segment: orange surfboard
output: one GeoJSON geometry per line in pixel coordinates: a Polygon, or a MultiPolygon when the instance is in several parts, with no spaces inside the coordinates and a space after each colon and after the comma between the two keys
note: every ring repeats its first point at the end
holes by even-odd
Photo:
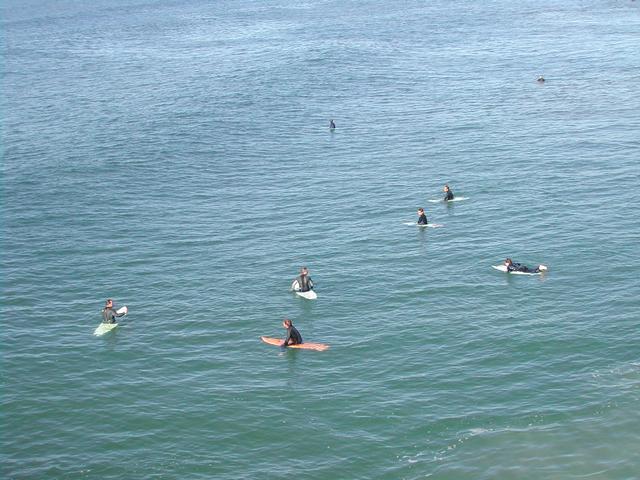
{"type": "MultiPolygon", "coordinates": [[[[324,344],[320,343],[311,343],[305,342],[305,343],[294,345],[290,345],[286,348],[309,349],[319,351],[323,351],[329,348],[329,345],[324,344]]],[[[281,346],[284,339],[272,338],[273,337],[260,336],[261,340],[265,343],[277,346],[281,346]]]]}

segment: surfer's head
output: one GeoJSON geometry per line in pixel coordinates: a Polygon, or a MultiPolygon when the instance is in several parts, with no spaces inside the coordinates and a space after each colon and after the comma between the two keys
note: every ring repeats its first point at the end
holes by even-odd
{"type": "Polygon", "coordinates": [[[448,184],[445,184],[443,188],[444,193],[445,192],[448,192],[449,191],[449,187],[448,184]]]}
{"type": "Polygon", "coordinates": [[[307,275],[308,273],[308,268],[306,266],[302,266],[304,267],[301,267],[300,272],[301,275],[307,275]]]}
{"type": "Polygon", "coordinates": [[[424,209],[422,208],[418,208],[417,214],[418,213],[420,215],[424,214],[424,209]]]}
{"type": "Polygon", "coordinates": [[[286,319],[286,317],[283,321],[283,326],[284,328],[288,328],[292,326],[292,323],[290,319],[286,319]]]}
{"type": "Polygon", "coordinates": [[[504,263],[506,264],[504,265],[511,265],[513,263],[511,259],[510,258],[506,258],[504,263]]]}
{"type": "Polygon", "coordinates": [[[111,299],[107,299],[105,303],[105,306],[108,307],[112,307],[113,305],[113,300],[111,299]]]}

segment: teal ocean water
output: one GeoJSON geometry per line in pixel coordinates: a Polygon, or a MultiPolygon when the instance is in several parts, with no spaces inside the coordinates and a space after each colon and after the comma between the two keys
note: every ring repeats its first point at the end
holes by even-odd
{"type": "Polygon", "coordinates": [[[1,5],[2,55],[2,478],[15,479],[582,479],[614,480],[640,478],[640,256],[640,3],[629,0],[348,1],[8,0],[1,5]],[[292,318],[306,340],[330,344],[328,351],[283,351],[259,342],[260,335],[281,336],[283,317],[292,318]],[[131,311],[114,333],[92,336],[107,296],[131,311]],[[507,256],[531,265],[550,265],[546,276],[508,276],[490,268],[507,256]],[[320,297],[313,303],[287,291],[301,264],[309,267],[320,297]],[[406,225],[421,205],[441,228],[421,230],[406,225]],[[467,200],[453,204],[431,203],[446,183],[467,200]]]}

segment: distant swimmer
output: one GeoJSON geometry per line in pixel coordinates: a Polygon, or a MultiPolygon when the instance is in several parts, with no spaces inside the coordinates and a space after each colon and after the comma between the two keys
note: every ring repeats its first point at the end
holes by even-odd
{"type": "Polygon", "coordinates": [[[298,345],[303,343],[302,337],[298,330],[293,326],[291,320],[285,318],[282,324],[287,331],[287,335],[283,342],[281,346],[286,347],[290,345],[298,345]]]}
{"type": "Polygon", "coordinates": [[[540,273],[546,271],[547,267],[543,265],[538,265],[536,268],[532,269],[526,266],[519,263],[514,263],[511,258],[507,258],[504,263],[506,267],[508,272],[512,272],[535,273],[540,273]]]}
{"type": "Polygon", "coordinates": [[[419,208],[417,212],[417,213],[419,217],[417,223],[419,225],[427,225],[428,223],[428,221],[423,208],[419,208]]]}
{"type": "Polygon", "coordinates": [[[314,285],[312,280],[309,275],[309,271],[307,267],[303,266],[300,271],[300,274],[292,283],[291,289],[296,291],[303,292],[307,292],[313,289],[314,285]]]}
{"type": "Polygon", "coordinates": [[[336,127],[336,125],[333,119],[330,120],[330,124],[329,126],[330,130],[334,130],[336,127]]]}
{"type": "Polygon", "coordinates": [[[444,201],[446,202],[454,199],[454,195],[447,184],[445,184],[443,190],[444,194],[445,192],[444,201]]]}
{"type": "Polygon", "coordinates": [[[545,78],[541,75],[540,75],[537,80],[537,82],[542,83],[546,82],[545,81],[545,78]]]}
{"type": "Polygon", "coordinates": [[[103,323],[116,323],[115,318],[123,316],[126,314],[126,309],[120,313],[114,309],[113,303],[113,299],[106,299],[105,306],[102,311],[103,323]]]}

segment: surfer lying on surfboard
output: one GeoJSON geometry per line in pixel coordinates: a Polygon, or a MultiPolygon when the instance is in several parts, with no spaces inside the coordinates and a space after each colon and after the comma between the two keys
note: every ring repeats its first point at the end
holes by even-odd
{"type": "Polygon", "coordinates": [[[283,328],[287,329],[287,335],[283,342],[281,346],[284,348],[290,345],[298,345],[303,343],[302,337],[298,330],[293,326],[290,319],[284,319],[283,324],[282,322],[283,328]]]}
{"type": "Polygon", "coordinates": [[[292,282],[291,290],[302,292],[307,292],[313,289],[314,285],[312,280],[309,275],[309,271],[307,267],[303,266],[300,271],[300,275],[292,282]]]}
{"type": "Polygon", "coordinates": [[[507,268],[507,272],[512,272],[535,273],[539,273],[547,270],[547,267],[543,265],[538,265],[536,268],[532,269],[526,266],[519,263],[514,263],[511,258],[507,258],[504,263],[505,267],[507,268]]]}
{"type": "Polygon", "coordinates": [[[428,223],[428,221],[425,213],[423,208],[419,208],[417,212],[419,218],[418,219],[417,224],[420,225],[427,225],[428,223]]]}
{"type": "Polygon", "coordinates": [[[446,202],[454,199],[454,195],[447,184],[445,184],[443,188],[443,191],[445,194],[443,201],[445,201],[446,202]]]}
{"type": "Polygon", "coordinates": [[[105,306],[102,310],[103,323],[116,323],[115,318],[123,316],[126,314],[126,311],[119,313],[115,309],[113,305],[113,299],[106,299],[105,306]]]}

